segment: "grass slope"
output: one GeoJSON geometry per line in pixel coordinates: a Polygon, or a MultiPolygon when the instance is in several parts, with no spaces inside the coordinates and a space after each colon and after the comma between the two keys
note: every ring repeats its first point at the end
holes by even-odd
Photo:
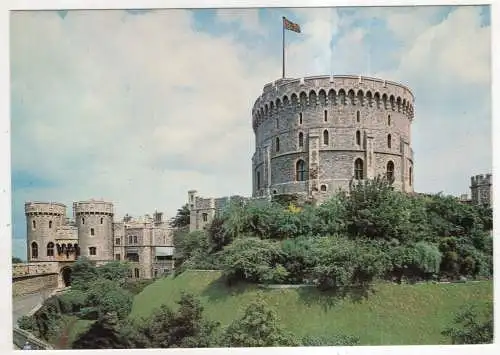
{"type": "Polygon", "coordinates": [[[243,308],[256,298],[261,297],[278,313],[283,327],[301,337],[305,335],[330,335],[341,334],[358,336],[362,345],[433,345],[450,343],[440,332],[453,320],[453,314],[459,310],[462,305],[468,302],[493,299],[493,285],[491,281],[457,284],[436,284],[396,285],[383,283],[376,285],[374,293],[369,295],[367,299],[340,298],[309,288],[264,290],[252,285],[241,286],[228,288],[219,280],[220,272],[192,272],[184,272],[176,278],[171,277],[159,280],[147,287],[135,297],[132,311],[130,316],[136,318],[147,317],[163,303],[173,307],[180,297],[182,291],[193,293],[200,298],[205,308],[205,314],[208,318],[219,321],[224,327],[234,319],[241,316],[243,308]]]}

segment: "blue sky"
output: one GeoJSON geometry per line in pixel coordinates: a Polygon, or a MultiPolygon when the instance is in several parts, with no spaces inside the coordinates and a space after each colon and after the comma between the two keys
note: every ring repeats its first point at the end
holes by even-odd
{"type": "Polygon", "coordinates": [[[25,235],[24,202],[30,200],[57,201],[67,204],[70,217],[72,201],[94,198],[113,201],[118,219],[125,214],[140,215],[159,209],[170,217],[184,203],[189,189],[196,189],[204,196],[251,193],[251,160],[254,144],[250,108],[265,84],[281,76],[281,16],[301,24],[303,34],[287,33],[287,76],[294,77],[321,74],[362,74],[402,82],[412,89],[416,98],[412,137],[415,154],[415,189],[422,192],[468,193],[470,175],[490,172],[492,168],[491,126],[490,23],[488,7],[419,6],[415,7],[358,8],[117,11],[19,12],[11,14],[11,106],[13,254],[25,258],[25,235]]]}

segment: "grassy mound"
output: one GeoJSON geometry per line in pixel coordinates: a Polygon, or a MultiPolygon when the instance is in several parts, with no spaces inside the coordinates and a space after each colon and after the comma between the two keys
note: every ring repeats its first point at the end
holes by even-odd
{"type": "Polygon", "coordinates": [[[429,345],[446,344],[450,341],[439,333],[451,323],[454,314],[467,302],[493,299],[493,285],[492,281],[473,282],[457,284],[434,284],[398,285],[383,283],[376,285],[373,292],[366,298],[353,295],[343,298],[330,293],[323,293],[311,288],[289,289],[261,289],[254,285],[242,285],[230,288],[220,282],[220,272],[184,272],[176,278],[170,277],[158,281],[150,285],[135,297],[131,317],[139,318],[148,316],[163,303],[173,307],[183,291],[192,293],[200,298],[205,308],[205,314],[208,318],[219,321],[224,327],[234,319],[241,316],[242,309],[257,297],[261,297],[277,311],[283,327],[300,337],[308,335],[327,336],[341,334],[359,336],[361,345],[429,345]]]}

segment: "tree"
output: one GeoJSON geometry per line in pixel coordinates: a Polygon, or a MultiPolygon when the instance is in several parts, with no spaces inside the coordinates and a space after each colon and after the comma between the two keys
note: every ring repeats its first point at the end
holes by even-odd
{"type": "Polygon", "coordinates": [[[297,346],[301,344],[294,338],[292,334],[286,331],[279,326],[279,320],[275,312],[267,307],[263,301],[255,301],[248,306],[244,311],[242,318],[233,321],[224,332],[223,339],[224,345],[230,347],[267,347],[290,346],[297,346]]]}
{"type": "Polygon", "coordinates": [[[111,261],[97,268],[98,277],[117,282],[121,287],[125,284],[129,270],[129,266],[126,262],[116,261],[111,261]]]}
{"type": "Polygon", "coordinates": [[[92,325],[87,331],[82,334],[73,342],[72,347],[74,349],[123,349],[127,348],[128,340],[121,335],[116,314],[110,313],[105,315],[94,323],[92,325]]]}
{"type": "Polygon", "coordinates": [[[122,319],[126,318],[132,309],[133,295],[128,291],[120,287],[119,283],[115,281],[106,279],[98,279],[89,287],[87,297],[87,312],[90,313],[96,314],[98,320],[108,314],[114,313],[118,319],[122,319]]]}
{"type": "Polygon", "coordinates": [[[458,312],[455,316],[454,321],[452,326],[444,330],[442,334],[451,338],[452,344],[488,344],[493,342],[493,303],[489,301],[481,307],[476,304],[470,304],[462,311],[458,312]]]}
{"type": "Polygon", "coordinates": [[[84,291],[88,290],[91,285],[99,278],[98,271],[94,264],[85,258],[80,258],[71,266],[71,283],[72,289],[84,291]]]}
{"type": "Polygon", "coordinates": [[[177,212],[176,216],[171,219],[169,223],[169,225],[173,228],[182,228],[190,225],[190,212],[188,204],[186,204],[177,210],[177,212]]]}
{"type": "Polygon", "coordinates": [[[12,264],[15,264],[24,263],[24,261],[18,257],[12,257],[12,264]]]}

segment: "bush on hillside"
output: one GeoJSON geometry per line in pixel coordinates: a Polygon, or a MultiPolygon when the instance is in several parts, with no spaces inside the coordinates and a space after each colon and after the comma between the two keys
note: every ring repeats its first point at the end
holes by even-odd
{"type": "Polygon", "coordinates": [[[493,342],[493,303],[490,300],[481,306],[474,304],[469,304],[456,314],[452,325],[444,330],[441,334],[450,337],[452,344],[488,344],[493,342]]]}

